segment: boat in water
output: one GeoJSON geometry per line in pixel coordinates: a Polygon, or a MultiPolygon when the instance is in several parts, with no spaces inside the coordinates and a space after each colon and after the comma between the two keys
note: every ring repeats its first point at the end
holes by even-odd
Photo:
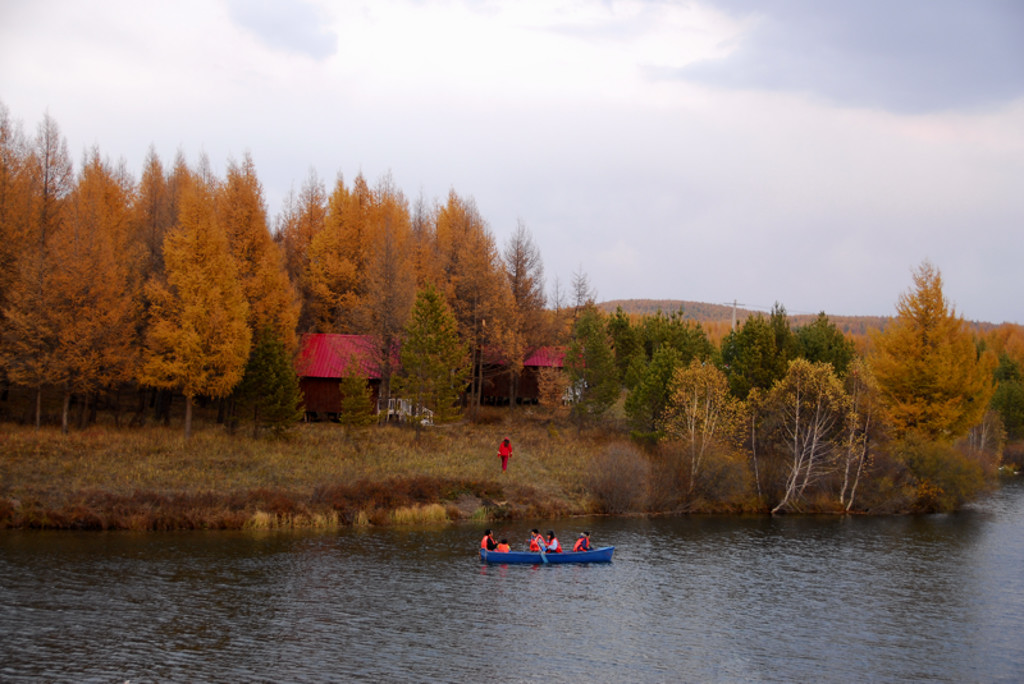
{"type": "Polygon", "coordinates": [[[615,546],[608,546],[580,552],[547,553],[524,551],[499,552],[480,549],[481,560],[486,563],[505,564],[544,564],[577,563],[611,562],[615,546]]]}

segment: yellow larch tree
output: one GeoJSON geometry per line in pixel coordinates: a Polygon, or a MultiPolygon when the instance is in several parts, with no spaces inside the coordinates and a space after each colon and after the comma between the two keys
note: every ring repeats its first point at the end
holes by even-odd
{"type": "Polygon", "coordinates": [[[323,228],[312,240],[308,249],[307,279],[318,329],[326,332],[359,333],[357,317],[358,301],[364,290],[363,271],[365,261],[367,225],[372,207],[372,197],[364,178],[360,174],[351,189],[346,187],[343,178],[339,177],[329,200],[323,228]]]}
{"type": "Polygon", "coordinates": [[[991,352],[981,353],[964,321],[946,301],[940,271],[926,261],[913,273],[914,289],[901,295],[897,305],[898,316],[885,330],[874,337],[875,349],[871,362],[891,424],[898,438],[916,432],[930,440],[949,443],[964,435],[982,419],[994,391],[993,378],[995,359],[991,352]]]}
{"type": "Polygon", "coordinates": [[[439,258],[443,264],[444,292],[455,314],[463,341],[470,347],[473,363],[471,392],[474,406],[479,406],[486,378],[484,371],[490,356],[499,357],[512,364],[522,363],[523,344],[516,334],[516,313],[509,282],[504,271],[494,238],[472,200],[464,200],[451,190],[446,204],[437,210],[435,231],[439,258]]]}
{"type": "Polygon", "coordinates": [[[394,358],[398,343],[402,338],[416,292],[409,209],[406,199],[388,173],[373,188],[363,238],[365,249],[362,261],[362,275],[355,317],[360,331],[373,337],[377,365],[382,375],[381,398],[390,398],[391,378],[395,370],[394,358]]]}
{"type": "Polygon", "coordinates": [[[23,235],[22,252],[11,275],[3,309],[3,342],[0,346],[0,359],[11,382],[35,389],[35,421],[37,428],[41,424],[43,387],[54,381],[54,365],[58,331],[50,314],[52,299],[46,281],[54,262],[53,249],[56,234],[67,217],[68,197],[74,185],[74,174],[66,143],[53,119],[46,114],[25,160],[28,189],[27,219],[23,235]]]}
{"type": "Polygon", "coordinates": [[[142,254],[140,245],[134,241],[132,199],[134,184],[125,168],[116,169],[102,159],[95,147],[87,156],[70,201],[68,220],[62,222],[55,235],[52,266],[45,279],[51,302],[48,312],[56,332],[56,351],[51,367],[53,380],[64,388],[62,430],[68,432],[70,399],[77,395],[81,402],[80,424],[84,420],[86,404],[98,393],[133,379],[137,368],[138,300],[135,277],[142,254]]]}
{"type": "Polygon", "coordinates": [[[297,351],[296,328],[298,323],[299,309],[297,294],[288,277],[281,248],[274,242],[269,230],[263,190],[251,156],[247,154],[240,164],[229,163],[225,181],[218,194],[217,209],[218,221],[225,231],[249,311],[249,326],[253,333],[269,329],[282,344],[290,355],[297,351]]]}
{"type": "Polygon", "coordinates": [[[300,308],[298,330],[311,331],[315,329],[316,314],[308,276],[309,266],[309,249],[313,240],[324,228],[327,211],[327,198],[325,186],[312,168],[298,196],[291,194],[286,198],[285,205],[278,219],[276,233],[284,251],[286,269],[299,294],[300,308]]]}
{"type": "Polygon", "coordinates": [[[217,220],[215,208],[216,185],[206,173],[195,174],[182,190],[177,224],[163,241],[167,281],[154,280],[147,283],[147,294],[151,303],[149,327],[140,381],[156,387],[180,390],[186,398],[185,439],[191,438],[193,402],[196,396],[220,398],[229,394],[242,378],[251,343],[251,332],[248,325],[248,307],[224,230],[217,220]]]}

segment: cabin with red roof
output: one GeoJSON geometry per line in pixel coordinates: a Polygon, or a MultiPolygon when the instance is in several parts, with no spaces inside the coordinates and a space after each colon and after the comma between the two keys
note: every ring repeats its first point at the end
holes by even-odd
{"type": "MultiPolygon", "coordinates": [[[[563,368],[565,352],[563,347],[546,346],[536,349],[524,359],[518,389],[515,393],[516,404],[537,404],[539,400],[539,379],[541,368],[563,368]]],[[[485,359],[484,378],[481,400],[484,405],[508,405],[512,400],[511,374],[508,370],[507,360],[494,357],[485,359]]]]}
{"type": "Polygon", "coordinates": [[[380,394],[381,376],[373,337],[365,335],[353,335],[314,333],[302,335],[299,354],[295,364],[304,398],[304,406],[307,420],[337,420],[341,410],[340,380],[348,373],[351,364],[356,364],[359,375],[366,378],[372,392],[372,401],[375,406],[380,394]]]}
{"type": "MultiPolygon", "coordinates": [[[[341,412],[340,380],[348,373],[351,364],[356,364],[358,374],[366,379],[372,392],[372,403],[378,405],[382,376],[374,340],[371,336],[316,333],[302,335],[299,355],[295,364],[304,398],[304,406],[307,420],[336,420],[341,412]]],[[[539,399],[539,375],[542,368],[563,368],[565,350],[560,347],[542,347],[533,351],[524,361],[516,399],[517,403],[536,404],[539,399]]],[[[482,403],[489,405],[508,405],[512,399],[511,381],[507,360],[490,354],[485,360],[482,403]]],[[[399,365],[396,353],[392,366],[397,370],[399,365]]]]}

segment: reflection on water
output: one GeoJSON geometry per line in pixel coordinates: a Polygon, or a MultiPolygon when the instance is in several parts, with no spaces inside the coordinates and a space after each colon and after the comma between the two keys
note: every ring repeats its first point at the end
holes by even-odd
{"type": "MultiPolygon", "coordinates": [[[[475,553],[481,530],[465,526],[428,530],[347,531],[337,534],[150,533],[0,533],[0,681],[481,681],[845,681],[1024,681],[1024,483],[1014,481],[979,509],[956,515],[873,519],[722,517],[644,520],[601,519],[540,524],[571,540],[583,525],[592,530],[595,543],[617,545],[614,563],[576,566],[482,566],[475,553]]],[[[534,522],[496,528],[496,535],[519,540],[534,522]]]]}

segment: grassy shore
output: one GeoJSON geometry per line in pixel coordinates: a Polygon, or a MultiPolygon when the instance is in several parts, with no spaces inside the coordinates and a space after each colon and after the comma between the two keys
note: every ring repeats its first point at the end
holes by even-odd
{"type": "Polygon", "coordinates": [[[624,437],[599,431],[577,432],[571,425],[531,419],[526,412],[496,412],[490,422],[424,429],[418,440],[411,429],[370,427],[349,432],[335,424],[303,424],[284,440],[258,439],[228,434],[218,425],[206,425],[185,444],[180,428],[150,427],[134,429],[97,426],[65,435],[57,429],[4,424],[0,430],[0,527],[13,528],[166,530],[173,529],[225,529],[404,524],[472,519],[487,520],[564,516],[597,512],[602,508],[590,493],[588,468],[594,455],[618,443],[630,449],[624,437]],[[505,436],[511,436],[515,450],[507,473],[501,473],[496,444],[505,436]]]}

